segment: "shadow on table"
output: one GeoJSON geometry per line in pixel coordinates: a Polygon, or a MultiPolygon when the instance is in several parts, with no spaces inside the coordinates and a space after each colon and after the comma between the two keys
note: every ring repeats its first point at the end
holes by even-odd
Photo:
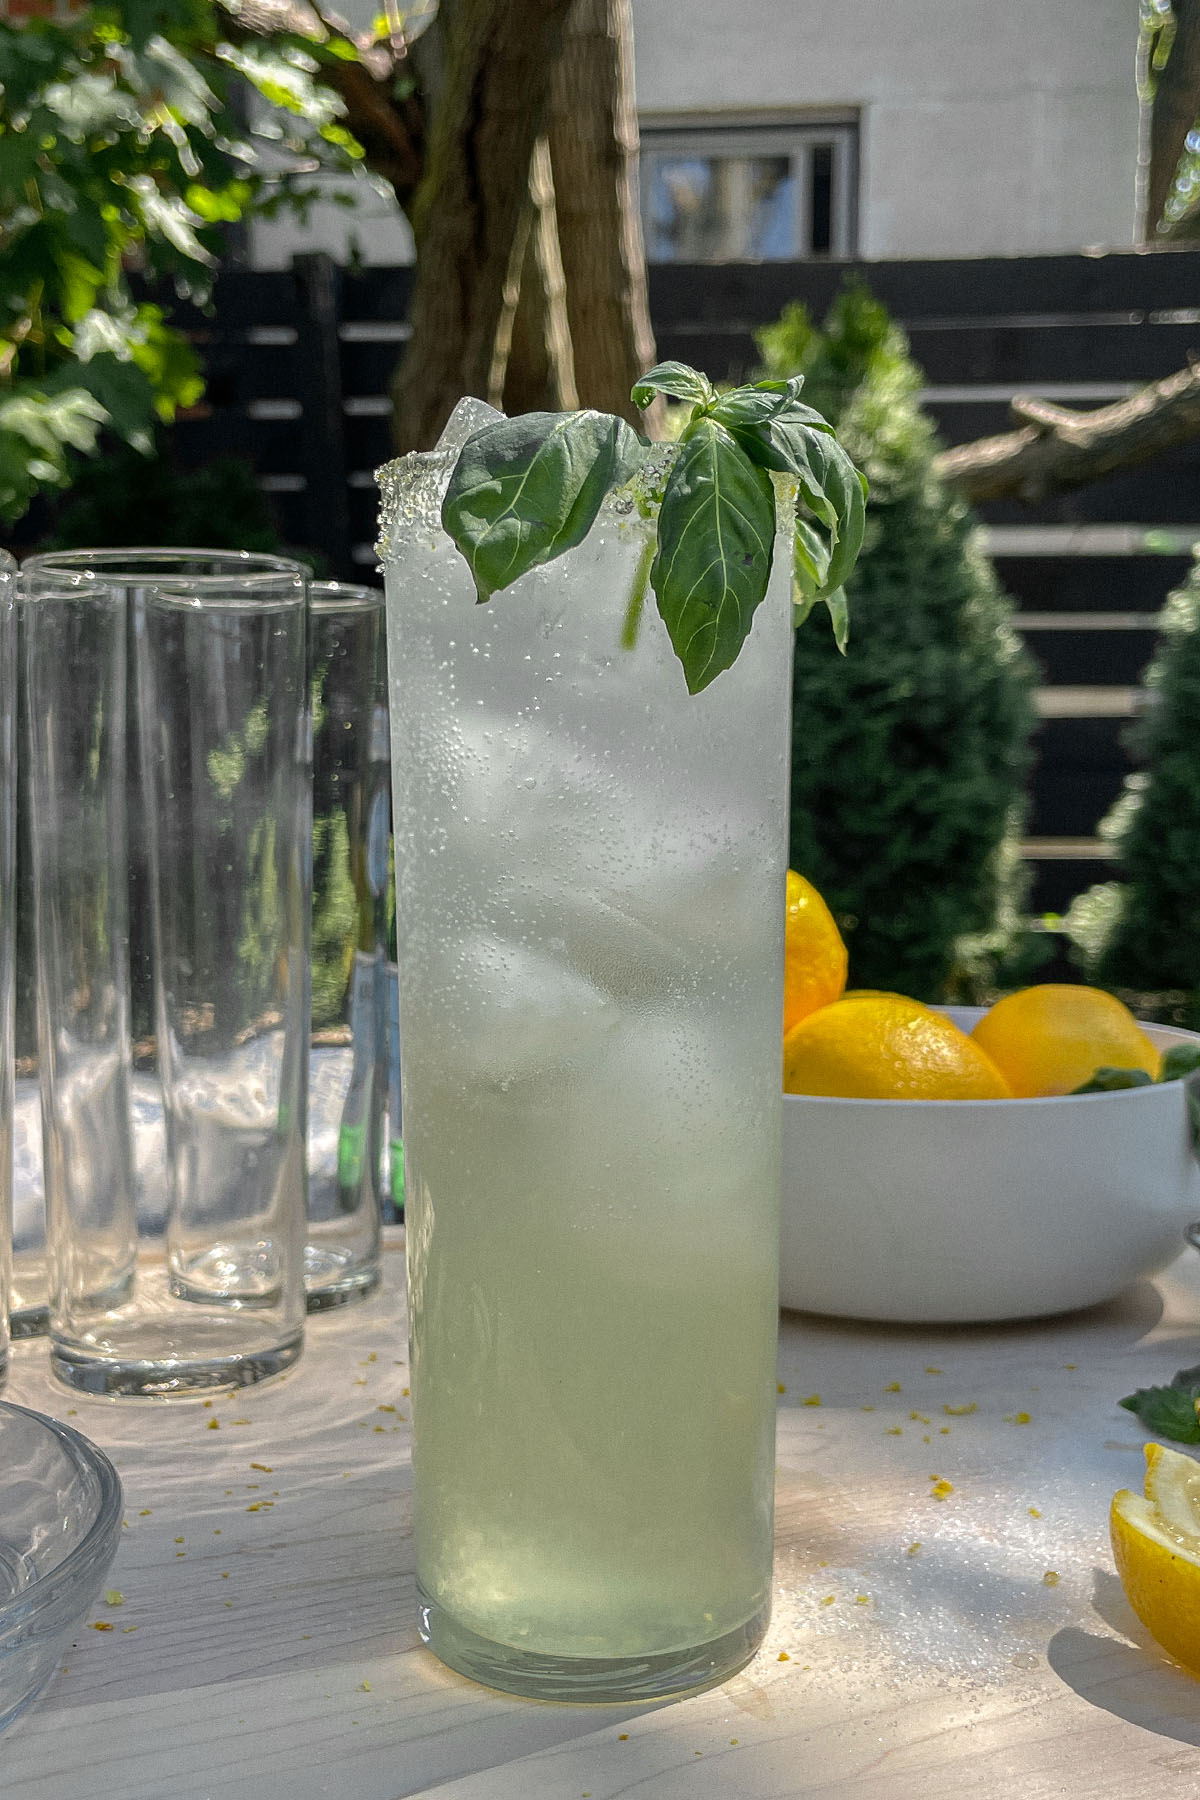
{"type": "Polygon", "coordinates": [[[1164,1301],[1154,1281],[1142,1278],[1111,1300],[1068,1312],[1007,1321],[919,1323],[861,1320],[783,1309],[782,1318],[852,1339],[866,1335],[919,1342],[923,1348],[939,1341],[952,1342],[966,1338],[978,1343],[1001,1342],[1035,1333],[1045,1338],[1061,1337],[1077,1340],[1081,1331],[1103,1333],[1107,1350],[1122,1350],[1137,1343],[1158,1326],[1164,1314],[1164,1301]]]}
{"type": "Polygon", "coordinates": [[[1093,1606],[1101,1618],[1130,1641],[1122,1642],[1070,1626],[1056,1633],[1048,1646],[1049,1663],[1062,1680],[1087,1702],[1146,1730],[1200,1748],[1200,1683],[1167,1658],[1137,1620],[1116,1577],[1106,1570],[1094,1571],[1093,1606]]]}

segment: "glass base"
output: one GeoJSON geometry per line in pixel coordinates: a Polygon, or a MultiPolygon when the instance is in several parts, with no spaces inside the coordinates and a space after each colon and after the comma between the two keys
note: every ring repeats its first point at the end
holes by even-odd
{"type": "Polygon", "coordinates": [[[340,1306],[352,1301],[366,1298],[378,1289],[381,1279],[381,1268],[378,1260],[359,1261],[353,1253],[331,1246],[308,1243],[304,1253],[304,1276],[307,1312],[312,1313],[340,1306]]]}
{"type": "Polygon", "coordinates": [[[281,1374],[296,1362],[304,1340],[300,1331],[280,1345],[241,1355],[200,1359],[111,1359],[89,1356],[52,1342],[50,1360],[53,1375],[71,1389],[98,1396],[161,1399],[191,1397],[251,1385],[281,1374]]]}
{"type": "Polygon", "coordinates": [[[10,1314],[10,1336],[15,1340],[45,1335],[49,1328],[49,1309],[47,1304],[16,1305],[10,1314]]]}
{"type": "Polygon", "coordinates": [[[536,1654],[481,1637],[459,1623],[432,1601],[417,1583],[420,1639],[450,1668],[486,1686],[529,1698],[579,1705],[619,1704],[679,1697],[718,1685],[744,1667],[758,1650],[769,1624],[769,1604],[732,1632],[699,1645],[641,1657],[617,1658],[588,1658],[536,1654]]]}

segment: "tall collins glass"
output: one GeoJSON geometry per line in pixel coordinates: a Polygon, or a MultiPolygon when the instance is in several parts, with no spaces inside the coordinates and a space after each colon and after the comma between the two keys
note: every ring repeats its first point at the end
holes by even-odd
{"type": "Polygon", "coordinates": [[[414,1439],[416,1557],[423,1636],[447,1663],[491,1685],[560,1700],[644,1699],[716,1681],[748,1660],[767,1626],[771,1569],[779,1182],[781,973],[791,656],[790,544],[777,543],[772,582],[737,663],[692,697],[659,616],[647,605],[633,648],[621,647],[632,596],[652,555],[656,517],[607,498],[585,541],[484,607],[439,517],[453,454],[406,457],[384,474],[383,553],[387,587],[414,1439]]]}

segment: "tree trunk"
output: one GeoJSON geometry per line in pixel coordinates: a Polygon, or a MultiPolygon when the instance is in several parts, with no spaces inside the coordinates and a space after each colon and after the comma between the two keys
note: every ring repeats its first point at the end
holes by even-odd
{"type": "Polygon", "coordinates": [[[551,87],[548,131],[579,401],[582,405],[621,415],[636,425],[644,422],[629,398],[634,381],[656,360],[650,319],[637,178],[638,133],[633,91],[632,17],[630,0],[574,0],[551,87]]]}
{"type": "Polygon", "coordinates": [[[428,143],[428,166],[414,210],[417,268],[411,311],[412,335],[394,385],[393,429],[397,450],[430,448],[460,396],[487,397],[513,247],[528,199],[528,181],[533,149],[544,119],[550,74],[558,54],[570,0],[455,0],[446,41],[446,67],[428,143]]]}
{"type": "Polygon", "coordinates": [[[1175,34],[1164,66],[1154,78],[1153,95],[1150,101],[1149,164],[1145,179],[1144,215],[1139,225],[1142,242],[1162,241],[1158,230],[1188,134],[1193,130],[1200,115],[1200,0],[1171,0],[1175,21],[1175,34]]]}
{"type": "Polygon", "coordinates": [[[535,146],[530,168],[530,203],[523,241],[514,245],[514,276],[496,341],[489,399],[510,415],[537,410],[571,410],[579,405],[556,214],[556,199],[547,140],[541,136],[535,146]]]}

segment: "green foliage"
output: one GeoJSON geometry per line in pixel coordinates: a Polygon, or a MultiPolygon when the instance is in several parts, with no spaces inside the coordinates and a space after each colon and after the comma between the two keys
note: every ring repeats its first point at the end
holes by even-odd
{"type": "Polygon", "coordinates": [[[824,893],[844,929],[850,954],[850,985],[901,990],[928,1001],[987,986],[1019,930],[1014,892],[1014,837],[1030,755],[1032,671],[1012,629],[1010,607],[976,541],[972,515],[933,476],[934,433],[916,401],[921,379],[902,335],[875,299],[857,285],[842,292],[820,331],[797,306],[759,336],[770,375],[801,369],[807,398],[835,421],[842,442],[871,483],[863,551],[846,586],[855,630],[849,654],[842,658],[830,633],[806,628],[796,633],[792,776],[791,863],[824,893]]]}
{"type": "Polygon", "coordinates": [[[1126,780],[1122,795],[1099,830],[1116,846],[1124,881],[1105,884],[1079,899],[1068,914],[1066,927],[1080,949],[1090,978],[1138,994],[1176,995],[1175,1015],[1181,1022],[1200,1023],[1200,562],[1196,563],[1183,587],[1170,596],[1161,621],[1162,643],[1145,679],[1154,701],[1130,736],[1144,768],[1126,780]]]}
{"type": "Polygon", "coordinates": [[[232,456],[218,457],[198,468],[180,472],[171,463],[161,430],[157,435],[157,454],[147,457],[117,441],[77,470],[69,494],[55,513],[49,530],[40,537],[39,548],[113,547],[143,545],[181,548],[202,544],[208,547],[273,552],[283,549],[268,506],[248,460],[232,456]]]}
{"type": "Polygon", "coordinates": [[[227,22],[211,0],[104,0],[63,17],[0,23],[0,520],[14,521],[42,489],[66,486],[80,456],[94,455],[105,431],[148,452],[154,423],[197,401],[203,386],[190,345],[131,284],[131,273],[168,280],[189,297],[204,300],[228,223],[312,201],[314,168],[355,166],[362,153],[338,121],[342,104],[320,80],[322,65],[355,49],[349,39],[278,34],[249,51],[226,40],[227,22]],[[237,96],[257,89],[255,129],[240,124],[237,96]]]}

